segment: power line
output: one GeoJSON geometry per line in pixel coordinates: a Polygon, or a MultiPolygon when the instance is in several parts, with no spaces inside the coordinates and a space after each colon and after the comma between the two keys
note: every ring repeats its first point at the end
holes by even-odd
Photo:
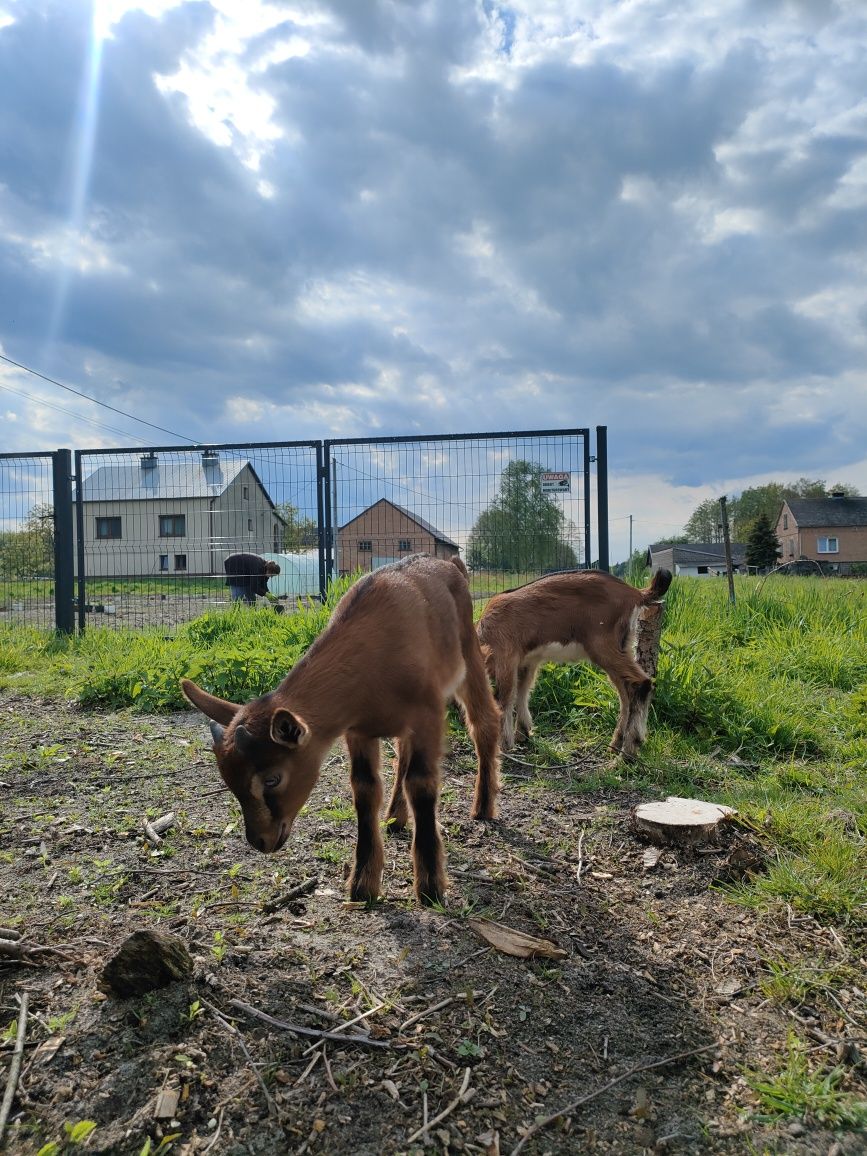
{"type": "Polygon", "coordinates": [[[59,406],[53,401],[47,401],[43,398],[36,398],[30,393],[26,393],[22,390],[17,390],[9,385],[3,385],[0,380],[0,390],[4,390],[8,393],[15,393],[21,398],[26,398],[30,401],[36,401],[37,405],[46,407],[50,409],[57,409],[58,414],[67,414],[81,422],[86,422],[90,425],[96,425],[96,429],[107,430],[111,433],[119,433],[120,437],[135,437],[125,430],[120,430],[112,425],[107,425],[103,422],[97,422],[95,417],[86,417],[82,414],[76,414],[74,409],[68,409],[64,406],[59,406]]]}
{"type": "Polygon", "coordinates": [[[195,440],[166,428],[135,416],[109,404],[101,401],[45,375],[0,353],[1,360],[46,382],[129,419],[192,444],[198,444],[195,440]]]}

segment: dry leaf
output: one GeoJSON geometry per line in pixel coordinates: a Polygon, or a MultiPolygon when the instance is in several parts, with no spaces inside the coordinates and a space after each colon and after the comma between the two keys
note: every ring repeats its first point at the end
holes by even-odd
{"type": "Polygon", "coordinates": [[[651,870],[656,867],[662,854],[662,850],[657,847],[649,847],[644,851],[642,859],[644,870],[651,870]]]}
{"type": "Polygon", "coordinates": [[[176,1112],[179,1100],[179,1092],[171,1088],[167,1088],[159,1093],[154,1114],[156,1119],[172,1119],[176,1112]]]}
{"type": "Polygon", "coordinates": [[[544,957],[554,959],[561,959],[567,957],[567,952],[551,941],[531,936],[499,923],[479,918],[471,918],[468,922],[472,930],[481,938],[505,954],[521,958],[544,957]]]}

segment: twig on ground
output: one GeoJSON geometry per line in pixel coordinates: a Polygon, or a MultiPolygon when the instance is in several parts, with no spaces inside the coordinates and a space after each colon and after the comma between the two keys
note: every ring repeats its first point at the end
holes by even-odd
{"type": "Polygon", "coordinates": [[[577,850],[578,856],[578,863],[576,871],[576,882],[580,883],[583,866],[583,843],[586,831],[586,828],[582,827],[579,838],[577,850]]]}
{"type": "Polygon", "coordinates": [[[219,1023],[236,1038],[260,1086],[267,1104],[269,1115],[273,1117],[279,1115],[279,1110],[248,1050],[242,1034],[238,1028],[227,1019],[223,1015],[218,1008],[200,995],[200,1002],[210,1009],[219,1023]]]}
{"type": "Polygon", "coordinates": [[[174,824],[175,818],[174,812],[169,812],[152,821],[148,820],[146,816],[142,818],[142,826],[145,836],[152,845],[157,846],[162,843],[162,834],[174,824]]]}
{"type": "MultiPolygon", "coordinates": [[[[417,1013],[402,1023],[399,1029],[401,1034],[409,1027],[424,1018],[466,997],[465,992],[464,995],[455,996],[444,999],[417,1013]]],[[[473,1000],[479,998],[485,993],[473,990],[472,995],[473,1000]]]]}
{"type": "Polygon", "coordinates": [[[386,1041],[376,1040],[367,1036],[352,1034],[346,1034],[336,1031],[323,1031],[292,1024],[279,1020],[240,1000],[231,999],[230,1006],[280,1029],[301,1036],[322,1040],[332,1039],[345,1044],[355,1044],[362,1047],[391,1050],[399,1046],[386,1041]]]}
{"type": "Polygon", "coordinates": [[[698,1055],[717,1048],[719,1044],[715,1042],[699,1048],[669,1056],[663,1059],[642,1065],[636,1065],[596,1090],[583,1096],[541,1120],[527,1129],[519,1143],[511,1151],[510,1156],[516,1156],[533,1136],[556,1120],[572,1112],[577,1108],[605,1093],[634,1075],[698,1055]]]}
{"type": "Polygon", "coordinates": [[[322,1059],[325,1067],[327,1080],[335,1093],[339,1094],[339,1089],[335,1082],[327,1054],[327,1044],[323,1043],[321,1046],[322,1059]]]}
{"type": "Polygon", "coordinates": [[[205,1148],[202,1150],[203,1156],[213,1148],[214,1148],[220,1136],[225,1108],[221,1107],[219,1113],[215,1134],[205,1148]]]}
{"type": "Polygon", "coordinates": [[[11,1058],[5,1091],[0,1109],[0,1145],[2,1145],[7,1123],[19,1080],[23,1055],[29,1003],[29,995],[25,990],[20,997],[20,1007],[14,1053],[11,1058]]]}
{"type": "Polygon", "coordinates": [[[469,1089],[469,1084],[472,1068],[466,1067],[461,1087],[457,1095],[444,1110],[427,1123],[423,1123],[421,1128],[417,1129],[406,1141],[407,1145],[411,1144],[422,1135],[441,1122],[461,1104],[466,1102],[475,1094],[475,1089],[469,1089]]]}
{"type": "MultiPolygon", "coordinates": [[[[340,1034],[353,1025],[381,1010],[387,1004],[381,1003],[348,1021],[341,1021],[339,1025],[329,1035],[329,1039],[340,1038],[340,1034]]],[[[319,1041],[309,1047],[302,1055],[306,1055],[319,1046],[321,1041],[319,1041]]]]}
{"type": "Polygon", "coordinates": [[[297,899],[313,891],[319,882],[318,877],[311,877],[298,884],[282,895],[262,904],[262,913],[269,914],[273,913],[297,899]]]}

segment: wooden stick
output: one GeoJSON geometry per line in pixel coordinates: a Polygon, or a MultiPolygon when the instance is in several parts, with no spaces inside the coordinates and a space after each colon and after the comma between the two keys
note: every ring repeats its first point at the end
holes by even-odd
{"type": "MultiPolygon", "coordinates": [[[[348,1021],[341,1021],[339,1025],[330,1035],[330,1039],[340,1038],[340,1033],[344,1032],[347,1028],[376,1013],[387,1005],[383,1002],[364,1012],[348,1021]]],[[[306,1050],[302,1055],[305,1056],[318,1047],[322,1041],[317,1041],[306,1050]]]]}
{"type": "Polygon", "coordinates": [[[411,1144],[423,1134],[441,1122],[461,1104],[467,1101],[474,1093],[474,1089],[468,1089],[471,1073],[471,1068],[467,1067],[464,1073],[464,1077],[458,1094],[452,1102],[440,1113],[427,1123],[423,1123],[422,1127],[416,1130],[406,1141],[407,1145],[411,1144]]]}
{"type": "Polygon", "coordinates": [[[242,1001],[234,999],[230,1001],[230,1006],[280,1029],[301,1036],[323,1040],[334,1040],[346,1044],[350,1043],[369,1048],[391,1050],[396,1046],[386,1041],[376,1040],[370,1037],[353,1034],[346,1035],[336,1031],[323,1031],[291,1024],[277,1019],[242,1001]]]}
{"type": "Polygon", "coordinates": [[[2,1145],[6,1127],[19,1080],[23,1055],[29,1002],[29,995],[26,991],[20,995],[20,1006],[15,1047],[11,1060],[6,1086],[0,1110],[0,1145],[2,1145]]]}
{"type": "Polygon", "coordinates": [[[313,891],[319,882],[318,877],[310,877],[283,894],[263,904],[262,909],[263,913],[268,914],[275,912],[295,900],[313,891]]]}
{"type": "Polygon", "coordinates": [[[200,996],[200,1001],[211,1010],[220,1024],[236,1038],[260,1086],[266,1101],[269,1116],[274,1117],[280,1115],[277,1106],[247,1048],[242,1034],[237,1027],[224,1017],[220,1011],[204,997],[200,996]]]}
{"type": "Polygon", "coordinates": [[[595,1091],[587,1094],[530,1127],[519,1142],[511,1151],[510,1156],[516,1156],[523,1148],[530,1138],[556,1120],[570,1113],[579,1107],[603,1094],[632,1076],[718,1048],[717,1042],[699,1048],[669,1056],[663,1059],[646,1064],[634,1066],[620,1076],[613,1079],[595,1091]]]}

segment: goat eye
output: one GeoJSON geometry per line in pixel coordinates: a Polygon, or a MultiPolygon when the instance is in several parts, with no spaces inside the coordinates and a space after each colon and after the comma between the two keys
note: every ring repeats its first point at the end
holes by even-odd
{"type": "Polygon", "coordinates": [[[272,789],[278,786],[280,782],[280,775],[273,775],[266,777],[263,784],[265,789],[272,789]]]}

